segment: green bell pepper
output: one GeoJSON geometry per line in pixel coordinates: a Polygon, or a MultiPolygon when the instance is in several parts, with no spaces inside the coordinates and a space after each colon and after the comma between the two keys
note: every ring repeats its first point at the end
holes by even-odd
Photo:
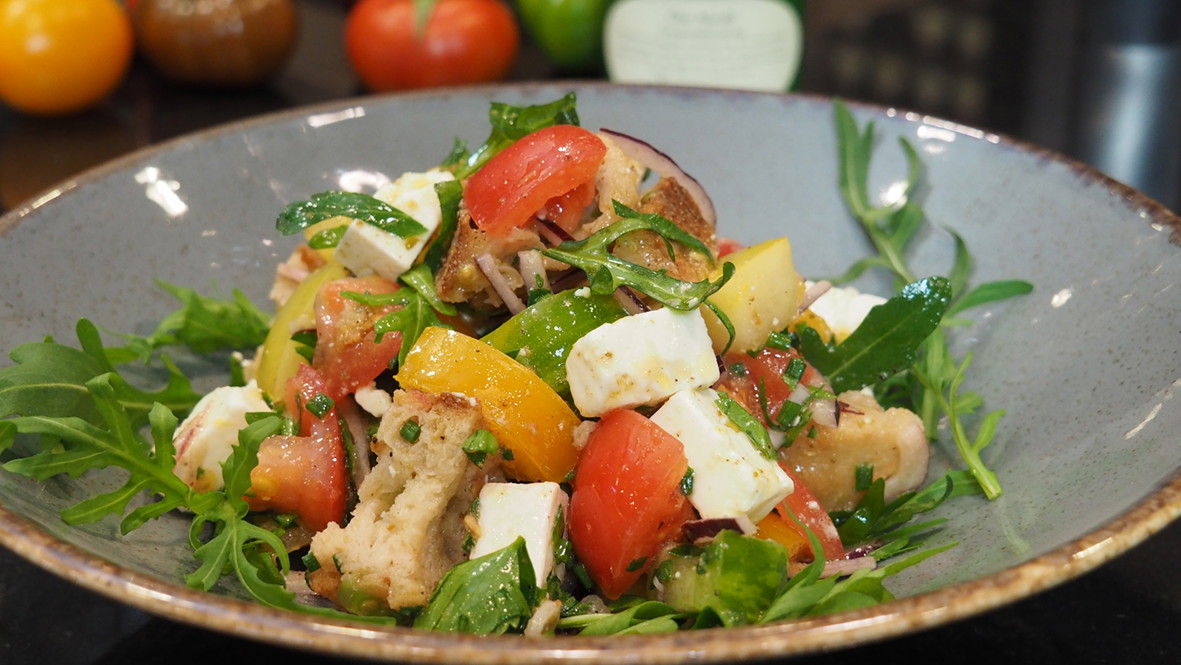
{"type": "Polygon", "coordinates": [[[551,62],[564,74],[599,74],[603,68],[603,28],[606,12],[613,0],[516,0],[517,9],[527,32],[551,62]]]}

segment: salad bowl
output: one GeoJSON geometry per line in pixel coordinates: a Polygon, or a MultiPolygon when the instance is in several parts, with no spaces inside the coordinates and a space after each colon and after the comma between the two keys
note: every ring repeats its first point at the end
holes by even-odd
{"type": "MultiPolygon", "coordinates": [[[[1181,413],[1172,402],[1181,385],[1179,282],[1181,278],[1181,219],[1143,195],[1062,156],[1001,136],[904,111],[851,104],[856,121],[875,124],[878,140],[869,180],[871,194],[888,203],[906,183],[908,162],[898,138],[913,146],[924,169],[917,196],[931,225],[915,242],[913,264],[922,274],[946,274],[960,239],[972,254],[975,282],[1018,278],[1034,284],[1032,293],[984,306],[952,337],[954,353],[974,356],[967,386],[1005,416],[983,455],[1005,490],[999,498],[962,497],[939,506],[933,516],[946,520],[926,543],[955,546],[886,580],[896,599],[873,607],[771,625],[617,637],[478,637],[374,626],[265,608],[229,586],[204,593],[185,586],[183,576],[194,568],[185,520],[166,516],[124,536],[113,519],[68,527],[59,512],[120,482],[104,472],[37,482],[0,470],[0,545],[73,582],[159,616],[263,642],[376,660],[440,663],[650,663],[743,661],[817,652],[870,642],[976,615],[1077,577],[1135,546],[1181,514],[1181,413]]],[[[700,182],[717,208],[719,234],[747,243],[787,234],[799,272],[811,278],[835,277],[872,251],[838,190],[840,164],[832,100],[812,96],[597,84],[482,87],[347,100],[274,114],[183,137],[124,157],[55,187],[0,219],[0,273],[5,284],[0,320],[5,349],[51,336],[69,342],[80,317],[103,329],[147,335],[174,304],[156,280],[204,291],[237,289],[264,304],[276,267],[294,245],[274,232],[275,215],[288,203],[327,189],[370,191],[399,174],[440,163],[458,137],[474,142],[486,136],[488,103],[538,104],[575,91],[583,126],[635,135],[663,151],[700,182]]],[[[939,441],[932,456],[932,476],[962,464],[948,441],[939,441]]],[[[890,281],[870,271],[854,283],[862,290],[889,295],[890,281]]],[[[220,377],[197,358],[178,358],[186,364],[214,386],[220,377]]]]}

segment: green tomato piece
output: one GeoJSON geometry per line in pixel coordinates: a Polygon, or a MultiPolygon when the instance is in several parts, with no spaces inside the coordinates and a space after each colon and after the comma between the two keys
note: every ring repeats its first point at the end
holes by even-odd
{"type": "Polygon", "coordinates": [[[574,342],[598,326],[621,318],[627,314],[612,295],[597,295],[581,290],[570,290],[547,296],[515,315],[481,339],[530,368],[560,395],[569,397],[569,388],[565,367],[566,359],[574,342]]]}
{"type": "Polygon", "coordinates": [[[734,531],[724,530],[698,554],[685,557],[673,555],[658,567],[657,575],[664,587],[663,600],[680,612],[700,612],[707,609],[712,610],[725,626],[754,624],[788,583],[786,549],[774,542],[742,535],[734,531]]]}

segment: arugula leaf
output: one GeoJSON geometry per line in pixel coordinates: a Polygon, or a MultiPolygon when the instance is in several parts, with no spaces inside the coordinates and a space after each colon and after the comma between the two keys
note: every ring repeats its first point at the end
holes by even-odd
{"type": "Polygon", "coordinates": [[[157,284],[181,301],[181,308],[165,317],[152,334],[146,337],[124,336],[128,341],[128,350],[145,362],[151,353],[164,346],[183,345],[198,353],[207,353],[224,349],[246,349],[258,347],[264,341],[269,328],[270,316],[255,305],[239,290],[234,289],[232,300],[223,300],[200,295],[193,289],[175,286],[159,280],[157,284]]]}
{"type": "Polygon", "coordinates": [[[414,627],[447,632],[458,632],[479,635],[502,634],[511,630],[523,630],[540,598],[524,539],[518,536],[514,543],[503,549],[459,564],[446,573],[433,593],[427,605],[414,621],[414,627]]]}
{"type": "MultiPolygon", "coordinates": [[[[284,235],[293,235],[319,222],[338,216],[358,220],[403,238],[409,238],[425,234],[427,230],[421,223],[397,208],[369,194],[339,191],[327,191],[313,195],[310,200],[292,202],[276,218],[276,229],[284,235]]],[[[323,241],[317,244],[323,246],[334,246],[323,241]]]]}
{"type": "Polygon", "coordinates": [[[947,309],[951,294],[950,281],[940,277],[932,277],[908,284],[894,297],[871,310],[862,323],[848,338],[836,345],[826,344],[815,330],[803,327],[800,332],[801,353],[829,380],[836,394],[874,384],[895,373],[910,368],[917,358],[919,348],[939,326],[947,309]]]}
{"type": "MultiPolygon", "coordinates": [[[[94,378],[116,371],[107,356],[114,355],[104,347],[98,329],[87,319],[79,319],[75,329],[80,348],[69,347],[50,340],[20,345],[10,352],[10,358],[17,364],[0,369],[0,418],[16,415],[54,418],[61,417],[76,417],[91,423],[102,422],[88,383],[94,378]]],[[[177,413],[187,412],[201,397],[192,390],[190,382],[172,363],[164,359],[163,363],[168,373],[167,385],[154,393],[140,390],[123,381],[113,381],[111,385],[116,399],[127,412],[133,428],[145,424],[153,404],[158,401],[177,413]]]]}
{"type": "MultiPolygon", "coordinates": [[[[832,517],[842,541],[848,548],[879,541],[894,542],[910,534],[900,530],[918,514],[929,512],[948,499],[960,496],[980,494],[982,490],[972,474],[966,470],[953,470],[920,490],[904,493],[888,503],[884,501],[884,480],[880,478],[874,480],[853,510],[833,512],[832,517]]],[[[925,523],[922,528],[930,528],[935,523],[925,523]]],[[[878,552],[874,553],[879,558],[886,558],[878,552]]]]}
{"type": "Polygon", "coordinates": [[[564,617],[559,621],[558,630],[575,632],[582,636],[601,635],[646,634],[668,632],[674,632],[680,628],[680,622],[691,617],[691,613],[679,612],[669,605],[658,601],[643,601],[637,599],[609,613],[593,613],[564,617]]]}
{"type": "Polygon", "coordinates": [[[572,92],[554,101],[543,105],[517,106],[501,103],[492,103],[489,112],[489,119],[492,129],[490,136],[482,145],[465,156],[464,151],[454,150],[448,159],[457,179],[463,179],[476,171],[494,156],[516,140],[539,129],[558,124],[579,125],[575,94],[572,92]]]}
{"type": "Polygon", "coordinates": [[[394,311],[375,322],[376,338],[379,342],[386,333],[401,332],[402,340],[397,363],[402,364],[410,350],[427,327],[453,328],[439,318],[439,314],[453,315],[457,312],[453,306],[440,300],[435,291],[433,277],[424,264],[404,273],[400,279],[408,287],[388,294],[372,294],[347,291],[341,295],[368,306],[400,306],[399,310],[394,311]]]}
{"type": "Polygon", "coordinates": [[[658,271],[620,259],[609,252],[610,247],[618,238],[638,230],[651,230],[664,238],[672,257],[674,240],[690,249],[710,256],[708,248],[698,239],[659,215],[639,213],[616,201],[615,210],[621,219],[581,241],[567,241],[557,247],[543,250],[544,255],[583,270],[587,275],[592,293],[604,295],[612,293],[621,286],[629,286],[667,306],[682,311],[696,308],[728,281],[734,272],[734,265],[728,262],[724,264],[722,277],[715,281],[687,282],[670,277],[664,271],[658,271]]]}
{"type": "Polygon", "coordinates": [[[823,568],[823,562],[819,561],[809,565],[812,575],[798,574],[790,580],[787,589],[776,599],[762,616],[759,623],[763,624],[772,622],[818,616],[875,605],[892,600],[894,596],[882,583],[884,579],[956,546],[953,543],[921,551],[904,558],[876,568],[859,570],[844,578],[833,577],[819,578],[819,570],[823,568]]]}
{"type": "MultiPolygon", "coordinates": [[[[923,224],[924,214],[912,197],[919,184],[922,167],[916,151],[905,138],[898,140],[909,164],[904,194],[895,202],[874,207],[870,202],[868,174],[874,147],[874,125],[870,121],[862,131],[844,104],[837,100],[834,104],[834,122],[837,130],[839,167],[838,184],[847,206],[877,251],[877,255],[856,263],[843,277],[857,276],[866,269],[877,267],[890,271],[901,284],[914,282],[915,278],[906,262],[906,253],[923,224]]],[[[987,497],[993,500],[1004,492],[996,475],[983,461],[980,454],[993,436],[1000,414],[994,411],[981,420],[981,433],[973,440],[968,435],[962,420],[983,404],[977,396],[957,393],[967,365],[958,363],[951,357],[944,324],[928,337],[920,349],[905,386],[900,381],[888,381],[880,385],[879,397],[905,389],[910,393],[916,411],[923,421],[929,438],[936,438],[941,417],[946,417],[957,449],[987,497]]],[[[971,271],[971,256],[961,236],[949,230],[955,241],[956,247],[949,276],[951,295],[943,323],[950,324],[947,318],[970,308],[1031,292],[1033,286],[1021,280],[1001,280],[969,289],[968,282],[971,271]]]]}

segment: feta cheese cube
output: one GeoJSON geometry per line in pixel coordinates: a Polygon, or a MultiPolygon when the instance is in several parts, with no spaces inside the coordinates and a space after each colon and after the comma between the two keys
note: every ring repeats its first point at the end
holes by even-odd
{"type": "Polygon", "coordinates": [[[775,460],[764,458],[748,437],[733,424],[717,405],[718,393],[708,388],[677,392],[651,417],[652,421],[681,441],[690,467],[693,471],[693,488],[688,498],[703,518],[736,518],[747,533],[753,533],[754,525],[795,489],[792,482],[775,460]]]}
{"type": "MultiPolygon", "coordinates": [[[[824,320],[838,340],[842,340],[850,335],[861,323],[873,307],[885,303],[886,299],[876,295],[863,293],[852,287],[832,287],[812,303],[809,309],[824,320]]],[[[813,284],[807,281],[809,287],[813,284]]]]}
{"type": "Polygon", "coordinates": [[[437,169],[421,173],[408,173],[379,189],[374,196],[412,217],[427,229],[425,233],[409,238],[400,237],[358,220],[352,221],[341,238],[335,253],[336,259],[353,273],[359,275],[376,274],[394,281],[411,266],[441,221],[441,209],[434,184],[454,179],[453,174],[437,169]]]}
{"type": "Polygon", "coordinates": [[[486,483],[479,494],[478,536],[469,557],[474,558],[495,552],[510,545],[519,537],[523,537],[534,569],[536,583],[543,588],[555,565],[554,538],[560,520],[567,510],[568,498],[557,483],[549,482],[530,483],[486,483]]]}
{"type": "Polygon", "coordinates": [[[573,343],[566,364],[571,396],[583,417],[597,417],[615,408],[657,404],[680,390],[711,385],[719,378],[719,371],[706,325],[699,310],[680,312],[669,307],[629,316],[600,326],[573,343]]]}
{"type": "Polygon", "coordinates": [[[258,386],[252,382],[245,386],[235,387],[229,386],[217,388],[200,399],[189,415],[178,427],[174,435],[174,446],[176,450],[175,474],[188,485],[199,491],[214,491],[224,487],[222,465],[237,444],[239,431],[247,426],[245,414],[251,412],[266,412],[271,410],[258,386]]]}

